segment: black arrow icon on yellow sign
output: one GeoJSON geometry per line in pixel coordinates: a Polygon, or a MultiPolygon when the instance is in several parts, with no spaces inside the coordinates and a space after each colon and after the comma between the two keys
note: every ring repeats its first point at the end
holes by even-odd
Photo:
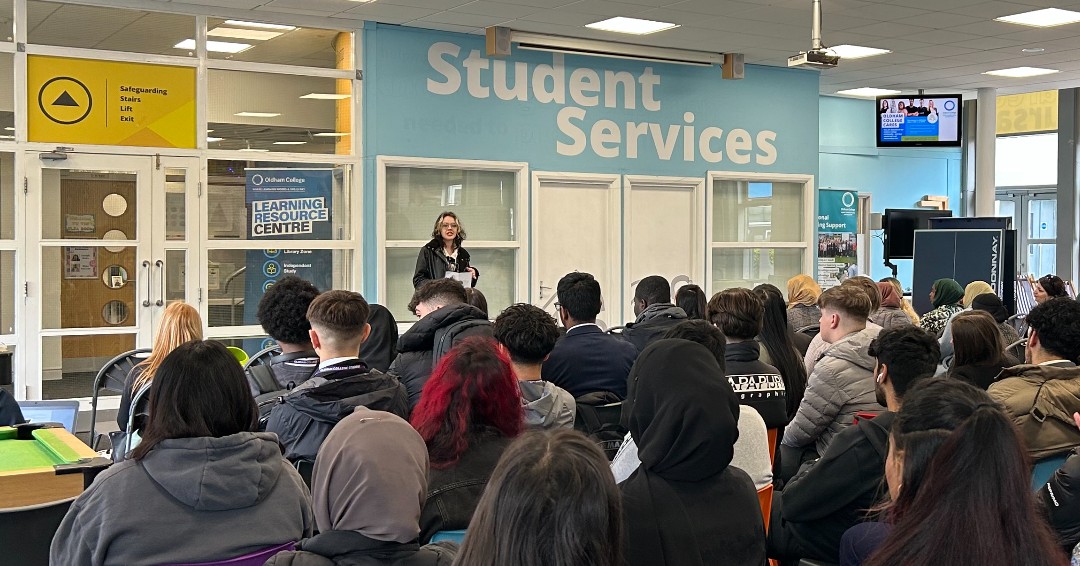
{"type": "Polygon", "coordinates": [[[64,125],[76,124],[84,120],[90,114],[93,103],[93,97],[88,87],[80,81],[71,77],[62,76],[53,78],[45,82],[39,90],[38,97],[38,106],[43,115],[52,121],[64,125]],[[47,100],[53,101],[47,104],[47,100]]]}

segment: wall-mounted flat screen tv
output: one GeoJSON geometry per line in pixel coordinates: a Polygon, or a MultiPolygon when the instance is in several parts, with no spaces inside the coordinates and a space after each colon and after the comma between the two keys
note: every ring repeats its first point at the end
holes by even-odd
{"type": "Polygon", "coordinates": [[[962,121],[962,95],[895,95],[878,97],[876,110],[877,122],[877,147],[958,147],[961,143],[962,121]]]}
{"type": "Polygon", "coordinates": [[[913,259],[915,230],[930,229],[930,218],[953,216],[950,210],[914,209],[885,209],[883,216],[884,242],[884,256],[885,260],[900,259],[913,259]]]}

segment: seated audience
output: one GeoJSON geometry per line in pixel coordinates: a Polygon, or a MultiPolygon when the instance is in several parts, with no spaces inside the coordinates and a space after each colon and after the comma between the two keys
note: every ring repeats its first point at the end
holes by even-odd
{"type": "Polygon", "coordinates": [[[26,422],[17,401],[5,389],[0,389],[0,426],[11,426],[26,422]]]}
{"type": "Polygon", "coordinates": [[[542,368],[542,378],[566,390],[577,399],[589,393],[608,392],[620,399],[625,398],[627,386],[626,380],[638,352],[632,344],[603,332],[595,321],[602,308],[601,290],[599,284],[591,274],[574,272],[562,277],[557,286],[558,301],[555,305],[561,322],[566,329],[565,335],[557,343],[542,368]]]}
{"type": "Polygon", "coordinates": [[[272,566],[376,565],[395,566],[451,566],[454,551],[438,545],[418,546],[419,522],[427,491],[428,455],[424,441],[408,422],[393,414],[358,407],[354,413],[342,419],[327,437],[315,463],[312,479],[312,505],[318,534],[299,543],[295,552],[279,553],[265,564],[272,566]]]}
{"type": "Polygon", "coordinates": [[[1037,304],[1040,304],[1054,298],[1061,297],[1068,297],[1068,293],[1064,281],[1058,276],[1051,274],[1047,274],[1036,281],[1032,286],[1035,300],[1037,304]]]}
{"type": "MultiPolygon", "coordinates": [[[[971,306],[972,310],[987,312],[994,318],[1002,335],[1004,343],[1008,346],[1016,344],[1021,340],[1016,328],[1008,322],[1010,315],[997,294],[988,293],[979,295],[973,299],[971,306]]],[[[1017,345],[1006,353],[1021,361],[1024,356],[1023,345],[1017,345]]]]}
{"type": "Polygon", "coordinates": [[[709,321],[719,328],[726,340],[725,355],[725,373],[740,402],[755,408],[765,421],[768,428],[782,428],[789,421],[784,380],[776,368],[759,360],[761,348],[755,337],[761,332],[764,308],[761,299],[747,288],[732,288],[717,293],[710,300],[708,307],[709,321]]]}
{"type": "Polygon", "coordinates": [[[635,322],[627,324],[620,336],[634,345],[638,351],[642,351],[648,344],[657,339],[669,328],[688,318],[687,314],[679,307],[671,303],[671,292],[669,283],[663,276],[653,275],[644,278],[637,284],[633,301],[633,309],[636,317],[635,322]]]}
{"type": "Polygon", "coordinates": [[[291,390],[270,412],[266,430],[277,434],[288,460],[315,460],[319,447],[336,423],[360,406],[393,413],[403,417],[409,416],[405,388],[393,377],[368,367],[357,355],[363,342],[370,333],[368,304],[359,293],[338,290],[321,293],[310,303],[306,316],[311,326],[309,333],[312,344],[320,359],[319,368],[309,380],[291,390]]]}
{"type": "Polygon", "coordinates": [[[471,337],[463,340],[442,359],[425,385],[420,401],[410,420],[427,445],[431,465],[426,503],[420,518],[420,541],[425,544],[438,531],[465,529],[497,462],[506,448],[524,427],[520,391],[508,357],[498,351],[495,341],[485,337],[471,337]]]}
{"type": "MultiPolygon", "coordinates": [[[[738,419],[738,439],[735,444],[731,465],[744,471],[751,477],[756,489],[762,489],[771,484],[773,476],[773,468],[767,427],[765,422],[755,408],[740,403],[740,413],[738,419]]],[[[662,337],[666,339],[682,339],[697,343],[706,347],[717,361],[720,370],[716,375],[716,379],[725,379],[725,339],[719,329],[703,320],[683,321],[672,328],[662,337]]],[[[627,433],[625,439],[611,465],[616,483],[622,483],[640,466],[637,447],[631,435],[627,433]]]]}
{"type": "Polygon", "coordinates": [[[782,459],[790,474],[806,458],[813,458],[824,453],[833,437],[845,428],[851,425],[856,414],[865,412],[878,413],[884,409],[875,401],[873,371],[876,362],[868,352],[868,347],[881,330],[867,327],[867,319],[871,310],[871,302],[866,293],[857,286],[842,285],[825,290],[819,301],[821,311],[820,336],[829,346],[809,377],[806,391],[794,419],[785,428],[782,444],[792,454],[782,459]]]}
{"type": "Polygon", "coordinates": [[[1025,317],[1030,330],[1025,353],[1026,364],[1004,369],[997,381],[989,389],[990,396],[1002,404],[1018,429],[1032,459],[1037,460],[1066,452],[1080,445],[1080,433],[1072,424],[1072,414],[1080,397],[1080,369],[1076,364],[1080,351],[1080,303],[1060,296],[1038,305],[1025,317]]]}
{"type": "Polygon", "coordinates": [[[626,537],[625,554],[628,566],[679,566],[687,564],[763,565],[765,561],[765,532],[755,485],[745,472],[730,466],[738,433],[739,403],[728,382],[716,378],[721,368],[706,347],[685,340],[663,339],[651,344],[639,357],[631,374],[629,395],[624,406],[625,421],[638,448],[641,465],[621,486],[626,537]]]}
{"type": "Polygon", "coordinates": [[[556,427],[573,428],[576,415],[575,399],[565,390],[541,379],[542,367],[559,338],[559,330],[553,317],[537,306],[522,303],[508,306],[496,319],[493,325],[494,337],[500,347],[509,357],[520,388],[526,426],[532,428],[551,428],[556,427]]]}
{"type": "Polygon", "coordinates": [[[913,323],[911,319],[902,309],[903,296],[897,294],[894,286],[890,283],[882,283],[877,283],[881,299],[880,307],[871,315],[869,320],[887,330],[904,326],[911,326],[913,323]]]}
{"type": "Polygon", "coordinates": [[[787,281],[788,305],[788,320],[792,330],[800,332],[807,328],[818,325],[820,314],[817,304],[822,291],[817,282],[808,275],[801,274],[793,277],[787,281]]]}
{"type": "Polygon", "coordinates": [[[295,541],[312,534],[312,517],[309,492],[295,469],[282,458],[275,434],[256,432],[258,413],[243,372],[235,357],[219,342],[195,341],[178,345],[157,367],[150,396],[149,419],[140,443],[133,451],[131,459],[108,468],[75,500],[57,530],[52,543],[50,563],[60,565],[184,564],[226,560],[295,541]]]}
{"type": "Polygon", "coordinates": [[[940,337],[944,330],[947,323],[954,315],[963,310],[961,303],[964,295],[964,291],[956,280],[946,278],[935,280],[930,293],[930,297],[934,309],[922,317],[920,325],[925,331],[940,337]]]}
{"type": "Polygon", "coordinates": [[[498,464],[478,505],[455,564],[474,566],[623,566],[623,523],[620,494],[612,481],[605,457],[595,444],[576,432],[560,430],[549,432],[529,432],[509,446],[498,464]]]}
{"type": "Polygon", "coordinates": [[[707,298],[703,290],[698,285],[692,284],[688,284],[679,288],[675,296],[675,304],[685,312],[688,319],[695,320],[705,320],[707,310],[707,298]]]}
{"type": "Polygon", "coordinates": [[[797,475],[786,484],[782,492],[774,494],[768,540],[770,557],[787,561],[803,558],[834,562],[838,555],[842,536],[847,529],[866,519],[868,512],[880,498],[890,428],[907,394],[924,385],[934,372],[940,356],[936,340],[920,329],[909,325],[880,333],[869,345],[868,354],[876,359],[874,371],[877,401],[888,410],[871,419],[864,419],[838,433],[821,457],[804,465],[797,475]]]}
{"type": "Polygon", "coordinates": [[[952,334],[951,323],[961,313],[972,310],[972,304],[975,298],[979,295],[994,292],[993,288],[987,283],[982,281],[974,281],[965,286],[965,293],[960,305],[965,308],[961,311],[954,313],[945,326],[939,337],[939,342],[942,352],[942,359],[943,363],[946,367],[951,366],[953,355],[952,334]]]}
{"type": "MultiPolygon", "coordinates": [[[[880,304],[881,296],[876,284],[872,284],[870,279],[864,276],[857,276],[843,281],[841,285],[857,289],[863,292],[871,302],[871,313],[875,312],[880,304]]],[[[816,363],[821,359],[825,352],[830,346],[819,333],[813,337],[804,356],[804,361],[808,374],[813,373],[816,363]]],[[[866,327],[877,331],[883,330],[881,326],[867,318],[866,327]]]]}
{"type": "Polygon", "coordinates": [[[805,334],[792,331],[787,323],[787,313],[782,294],[778,288],[770,284],[761,284],[753,290],[764,303],[764,313],[762,329],[757,339],[763,347],[761,361],[777,368],[784,381],[786,406],[788,419],[793,418],[800,403],[806,387],[807,373],[802,359],[811,341],[811,337],[805,334]]]}
{"type": "Polygon", "coordinates": [[[1030,470],[1022,442],[1004,412],[981,390],[956,380],[934,380],[908,396],[892,427],[885,471],[891,502],[886,514],[887,523],[867,523],[851,528],[842,541],[841,565],[912,565],[916,564],[1061,566],[1067,562],[1044,518],[1038,514],[1030,485],[1030,470]]]}
{"type": "Polygon", "coordinates": [[[473,287],[465,288],[466,302],[480,310],[484,314],[485,318],[489,318],[488,304],[486,298],[481,291],[473,287]]]}
{"type": "MultiPolygon", "coordinates": [[[[168,304],[163,312],[150,354],[147,358],[132,368],[128,375],[121,397],[117,415],[117,425],[121,431],[126,430],[132,410],[137,415],[145,415],[150,403],[149,395],[144,392],[137,407],[131,407],[133,397],[146,387],[148,392],[158,369],[167,355],[184,343],[202,339],[202,320],[197,310],[190,305],[177,301],[168,304]]],[[[141,418],[134,420],[134,429],[141,430],[144,424],[141,418]]]]}
{"type": "Polygon", "coordinates": [[[408,392],[409,407],[414,409],[420,399],[421,392],[435,365],[434,352],[438,338],[446,337],[451,342],[470,336],[491,336],[491,329],[486,314],[468,303],[464,287],[457,281],[446,278],[426,280],[415,292],[409,307],[420,319],[399,338],[398,345],[398,355],[390,367],[389,373],[398,377],[408,392]]]}
{"type": "Polygon", "coordinates": [[[901,298],[901,308],[909,317],[914,325],[920,325],[921,318],[912,306],[910,301],[904,296],[904,290],[900,281],[892,276],[880,279],[879,282],[884,282],[892,285],[897,296],[901,298]]]}
{"type": "Polygon", "coordinates": [[[1004,368],[1017,364],[1005,351],[1005,345],[997,324],[989,314],[983,311],[964,311],[954,318],[950,324],[954,356],[947,376],[959,379],[986,391],[1004,368]]]}
{"type": "Polygon", "coordinates": [[[252,366],[247,369],[247,377],[254,396],[292,388],[308,380],[318,367],[319,357],[312,346],[309,334],[311,327],[306,317],[307,309],[320,291],[312,284],[294,275],[288,275],[267,289],[259,302],[256,317],[263,329],[276,343],[282,352],[271,358],[268,364],[252,366]],[[259,379],[266,377],[270,378],[265,386],[260,386],[259,379]]]}

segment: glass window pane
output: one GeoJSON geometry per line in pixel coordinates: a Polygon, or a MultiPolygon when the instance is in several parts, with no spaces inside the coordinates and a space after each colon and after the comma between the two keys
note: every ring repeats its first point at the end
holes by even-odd
{"type": "MultiPolygon", "coordinates": [[[[135,334],[130,334],[112,335],[67,336],[60,337],[52,336],[42,338],[42,399],[61,399],[92,396],[96,373],[109,360],[119,354],[135,349],[135,334]]],[[[116,395],[119,393],[103,391],[103,395],[116,395]]]]}
{"type": "Polygon", "coordinates": [[[215,341],[219,342],[228,347],[230,346],[242,349],[250,358],[265,348],[276,345],[276,342],[268,336],[264,335],[258,336],[218,338],[214,338],[215,341]]]}
{"type": "Polygon", "coordinates": [[[63,3],[29,0],[27,4],[27,29],[29,43],[69,47],[181,56],[194,56],[195,17],[191,16],[104,7],[85,6],[63,3]]]}
{"type": "Polygon", "coordinates": [[[349,288],[349,274],[352,269],[352,250],[314,250],[297,248],[287,249],[209,250],[207,264],[208,286],[208,327],[214,327],[258,324],[256,316],[259,301],[265,291],[278,279],[286,275],[296,275],[311,282],[321,290],[349,288]]]}
{"type": "Polygon", "coordinates": [[[512,241],[518,238],[516,224],[521,216],[516,205],[516,173],[504,171],[481,171],[450,169],[388,167],[386,173],[386,236],[388,240],[429,240],[436,220],[440,213],[448,210],[456,213],[470,240],[512,241]]]}
{"type": "MultiPolygon", "coordinates": [[[[501,311],[514,302],[516,279],[516,249],[501,249],[483,248],[470,250],[472,264],[477,266],[481,274],[476,288],[484,294],[489,306],[489,315],[492,319],[501,311]]],[[[408,323],[417,320],[416,316],[406,308],[412,297],[414,289],[411,283],[419,250],[407,248],[388,248],[386,258],[387,280],[386,306],[391,312],[399,323],[408,323]]]]}
{"type": "Polygon", "coordinates": [[[803,240],[804,195],[804,185],[799,183],[779,182],[754,182],[730,180],[714,182],[713,195],[713,242],[799,242],[803,240]]]}
{"type": "Polygon", "coordinates": [[[1017,223],[1015,213],[1016,204],[1015,201],[1009,200],[995,200],[995,217],[1005,217],[1012,218],[1014,227],[1017,223]]]}
{"type": "Polygon", "coordinates": [[[341,69],[351,69],[353,64],[353,41],[351,33],[334,30],[307,28],[240,20],[226,20],[218,18],[208,18],[208,40],[217,43],[208,43],[208,53],[211,59],[225,59],[240,61],[341,69]]]}
{"type": "Polygon", "coordinates": [[[137,174],[130,173],[45,169],[42,173],[42,238],[51,239],[132,240],[136,238],[137,204],[136,200],[137,174]]]}
{"type": "Polygon", "coordinates": [[[1056,220],[1056,213],[1057,203],[1056,199],[1038,199],[1029,201],[1029,239],[1056,239],[1057,235],[1056,220]]]}
{"type": "Polygon", "coordinates": [[[186,206],[187,170],[180,168],[171,168],[166,170],[165,185],[165,193],[166,239],[170,241],[181,241],[186,239],[186,206]]]}
{"type": "Polygon", "coordinates": [[[1028,271],[1038,277],[1047,274],[1053,274],[1057,272],[1056,267],[1056,244],[1052,243],[1043,243],[1041,244],[1029,244],[1027,261],[1028,271]]]}
{"type": "Polygon", "coordinates": [[[13,239],[15,235],[15,190],[14,155],[10,153],[0,153],[0,239],[13,239]]]}
{"type": "Polygon", "coordinates": [[[1058,133],[1001,137],[997,138],[995,154],[995,184],[1000,187],[1041,186],[1056,185],[1057,179],[1058,133]]]}
{"type": "Polygon", "coordinates": [[[0,41],[12,42],[14,38],[13,18],[14,14],[14,0],[0,0],[0,41]]]}
{"type": "Polygon", "coordinates": [[[136,247],[74,246],[49,246],[42,249],[42,327],[47,329],[70,328],[101,328],[132,327],[136,325],[136,295],[137,283],[145,274],[145,269],[136,269],[136,247]]]}
{"type": "Polygon", "coordinates": [[[351,166],[325,164],[301,164],[210,160],[209,167],[208,215],[206,226],[208,238],[214,240],[256,240],[261,238],[323,240],[347,239],[351,237],[351,166]],[[273,198],[250,199],[274,204],[262,204],[257,212],[248,201],[248,192],[261,195],[272,194],[273,198]],[[329,211],[325,216],[309,214],[316,205],[329,211]],[[312,223],[297,227],[292,221],[308,220],[312,223]],[[294,205],[302,206],[300,211],[287,210],[294,205]],[[252,187],[247,186],[250,171],[252,187]],[[309,200],[323,198],[319,203],[309,200]],[[256,186],[266,189],[256,192],[256,186]]]}
{"type": "Polygon", "coordinates": [[[734,287],[742,287],[751,288],[762,283],[770,283],[784,289],[787,280],[803,271],[803,249],[781,249],[755,248],[753,249],[713,249],[713,292],[734,287]]]}
{"type": "Polygon", "coordinates": [[[209,148],[259,152],[274,151],[346,155],[351,153],[351,123],[352,119],[351,80],[251,72],[211,70],[209,74],[208,143],[209,148]]]}
{"type": "Polygon", "coordinates": [[[15,298],[16,294],[15,283],[15,259],[16,255],[14,251],[0,251],[0,334],[13,334],[15,330],[15,298]]]}
{"type": "Polygon", "coordinates": [[[0,140],[13,140],[15,136],[14,103],[14,54],[0,54],[0,129],[0,140]]]}
{"type": "Polygon", "coordinates": [[[166,279],[164,296],[166,301],[170,303],[176,301],[184,302],[186,295],[186,250],[178,249],[180,250],[166,250],[166,262],[165,266],[166,272],[165,277],[166,279]]]}

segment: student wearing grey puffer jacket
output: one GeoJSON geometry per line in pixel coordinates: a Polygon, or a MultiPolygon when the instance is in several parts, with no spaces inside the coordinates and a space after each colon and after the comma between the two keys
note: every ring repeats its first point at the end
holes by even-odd
{"type": "Polygon", "coordinates": [[[53,537],[49,563],[59,566],[123,566],[153,564],[184,564],[226,560],[299,540],[312,534],[313,518],[308,491],[296,470],[282,458],[276,434],[252,432],[258,424],[258,413],[242,369],[221,343],[207,341],[194,341],[179,346],[164,359],[155,376],[145,433],[129,459],[104,471],[74,502],[53,537]]]}
{"type": "Polygon", "coordinates": [[[790,448],[812,448],[822,455],[834,436],[852,423],[856,414],[861,412],[880,413],[885,409],[876,402],[873,372],[876,360],[868,354],[869,343],[881,332],[879,328],[867,328],[866,321],[870,311],[870,302],[865,293],[850,287],[835,287],[822,294],[821,301],[822,318],[821,331],[823,339],[831,344],[813,369],[804,397],[794,418],[785,429],[782,444],[790,448]]]}

